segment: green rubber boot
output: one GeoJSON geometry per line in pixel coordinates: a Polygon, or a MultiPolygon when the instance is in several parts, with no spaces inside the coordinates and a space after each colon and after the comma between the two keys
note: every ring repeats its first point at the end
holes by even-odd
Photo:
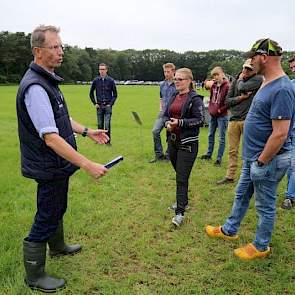
{"type": "Polygon", "coordinates": [[[46,255],[46,243],[40,243],[30,242],[25,239],[23,242],[24,268],[25,266],[26,274],[25,283],[33,290],[41,291],[47,293],[53,293],[65,288],[65,280],[52,277],[48,275],[44,272],[45,267],[46,255]]]}
{"type": "Polygon", "coordinates": [[[48,243],[50,251],[49,250],[49,255],[52,257],[60,256],[65,255],[72,255],[76,254],[81,251],[82,247],[78,244],[73,245],[69,245],[65,244],[64,240],[63,221],[64,220],[61,220],[58,227],[56,232],[50,236],[48,243]]]}

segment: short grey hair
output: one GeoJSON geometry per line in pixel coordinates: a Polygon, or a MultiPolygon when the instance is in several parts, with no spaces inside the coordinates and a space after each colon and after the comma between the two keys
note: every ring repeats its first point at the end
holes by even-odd
{"type": "Polygon", "coordinates": [[[31,35],[31,41],[30,39],[31,47],[31,48],[38,47],[42,47],[40,46],[44,45],[45,39],[45,32],[47,31],[54,32],[58,34],[60,32],[60,28],[53,26],[49,25],[47,26],[43,25],[39,25],[39,26],[35,28],[31,35]]]}

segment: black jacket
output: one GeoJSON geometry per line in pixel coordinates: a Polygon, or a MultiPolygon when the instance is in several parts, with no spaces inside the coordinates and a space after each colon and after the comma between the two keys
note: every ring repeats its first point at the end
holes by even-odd
{"type": "Polygon", "coordinates": [[[43,180],[52,180],[65,178],[71,175],[79,168],[55,153],[52,149],[48,147],[43,139],[41,139],[30,118],[24,100],[26,91],[31,85],[36,84],[42,86],[47,93],[49,97],[53,112],[56,125],[59,131],[59,135],[64,139],[76,150],[76,144],[68,113],[67,106],[62,94],[59,89],[58,85],[63,79],[48,72],[41,67],[34,63],[31,63],[29,68],[20,83],[16,102],[18,122],[18,128],[21,153],[21,163],[22,173],[25,177],[43,180]]]}
{"type": "Polygon", "coordinates": [[[232,83],[226,98],[225,101],[226,106],[230,109],[230,121],[243,121],[246,117],[252,102],[253,98],[260,87],[262,83],[263,79],[261,75],[255,75],[247,79],[241,80],[237,79],[232,82],[232,83]],[[239,102],[238,96],[244,93],[251,92],[252,92],[248,99],[239,102]]]}
{"type": "MultiPolygon", "coordinates": [[[[199,95],[192,89],[188,94],[186,102],[183,105],[181,113],[181,116],[179,120],[180,134],[180,140],[182,144],[186,144],[192,142],[198,141],[199,127],[203,126],[204,120],[204,111],[203,96],[199,95]]],[[[171,105],[177,96],[178,92],[176,92],[171,98],[168,104],[164,114],[165,128],[167,123],[170,119],[170,114],[169,110],[171,105]]],[[[167,132],[168,139],[170,135],[170,132],[167,132]]]]}

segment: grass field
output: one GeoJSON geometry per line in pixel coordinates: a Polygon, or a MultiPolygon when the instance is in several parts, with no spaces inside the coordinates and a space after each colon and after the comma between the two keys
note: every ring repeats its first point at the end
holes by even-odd
{"type": "MultiPolygon", "coordinates": [[[[145,294],[295,294],[295,250],[294,211],[284,211],[279,208],[286,185],[286,179],[282,182],[279,189],[277,222],[271,245],[273,249],[271,256],[267,259],[247,263],[237,260],[233,255],[234,248],[253,239],[257,220],[252,201],[249,211],[242,224],[240,232],[241,239],[237,242],[228,242],[209,239],[204,232],[204,225],[209,224],[221,224],[227,216],[231,208],[234,195],[234,185],[219,187],[214,183],[225,175],[227,160],[225,156],[221,167],[216,168],[212,162],[203,162],[198,159],[193,169],[190,181],[190,204],[192,208],[186,215],[186,221],[180,229],[175,230],[171,224],[172,212],[166,209],[175,199],[175,177],[170,163],[149,164],[148,160],[153,157],[153,147],[151,129],[158,110],[158,87],[150,86],[123,86],[119,89],[119,98],[113,110],[112,139],[112,147],[99,146],[80,136],[77,139],[79,151],[97,162],[104,163],[118,155],[123,155],[125,159],[122,163],[109,171],[108,175],[96,183],[83,171],[79,171],[71,178],[68,210],[64,218],[67,242],[80,242],[84,249],[79,255],[57,259],[47,258],[47,272],[65,278],[68,288],[58,294],[145,294]],[[142,118],[143,126],[141,131],[132,118],[131,111],[137,111],[142,118]]],[[[27,235],[35,213],[35,182],[20,175],[19,153],[15,107],[16,87],[0,87],[0,119],[1,123],[0,144],[1,165],[0,184],[0,294],[34,294],[23,283],[24,272],[22,258],[22,239],[27,235]]],[[[74,119],[90,127],[95,127],[96,123],[95,111],[88,98],[89,86],[63,86],[62,89],[67,100],[71,115],[74,119]]],[[[201,130],[199,156],[207,150],[207,127],[201,130]]]]}

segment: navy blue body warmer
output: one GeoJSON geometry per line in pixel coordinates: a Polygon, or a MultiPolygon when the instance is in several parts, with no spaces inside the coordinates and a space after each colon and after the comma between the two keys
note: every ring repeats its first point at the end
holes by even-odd
{"type": "Polygon", "coordinates": [[[52,108],[57,128],[61,137],[75,149],[77,148],[68,112],[66,103],[58,86],[62,79],[56,75],[53,75],[36,64],[32,62],[20,83],[16,103],[18,122],[18,130],[20,143],[21,157],[21,167],[23,176],[30,178],[44,180],[52,180],[65,178],[70,176],[79,168],[55,153],[52,149],[48,147],[43,139],[41,139],[30,118],[24,101],[26,90],[32,85],[37,84],[43,87],[48,94],[52,108]]]}

